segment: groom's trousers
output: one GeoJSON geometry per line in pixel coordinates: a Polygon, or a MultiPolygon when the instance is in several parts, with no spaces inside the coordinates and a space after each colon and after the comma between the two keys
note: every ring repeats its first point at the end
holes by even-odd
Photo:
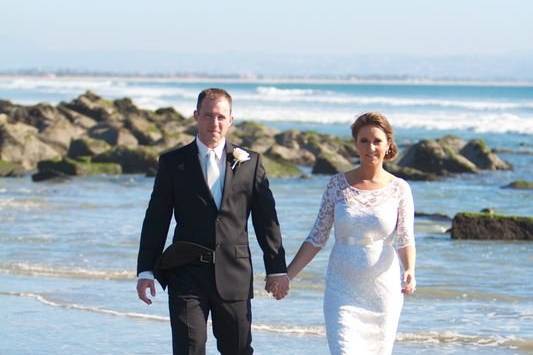
{"type": "Polygon", "coordinates": [[[173,350],[174,355],[206,355],[207,321],[209,314],[211,314],[212,325],[217,344],[218,351],[223,355],[248,355],[254,353],[251,344],[251,304],[250,299],[239,301],[223,301],[216,290],[214,274],[214,265],[198,263],[181,267],[170,277],[168,286],[170,319],[171,319],[173,350]]]}

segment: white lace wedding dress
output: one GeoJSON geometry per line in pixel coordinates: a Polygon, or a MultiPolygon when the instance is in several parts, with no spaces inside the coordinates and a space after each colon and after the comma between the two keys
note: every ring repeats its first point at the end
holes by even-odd
{"type": "Polygon", "coordinates": [[[324,299],[324,314],[329,348],[332,354],[391,354],[403,301],[401,290],[400,262],[393,244],[399,249],[414,244],[414,211],[412,195],[409,185],[403,179],[395,178],[385,187],[375,190],[361,190],[349,185],[344,174],[340,173],[332,177],[323,196],[319,214],[313,228],[306,241],[317,247],[324,247],[334,224],[335,243],[330,255],[326,279],[326,289],[324,299]]]}

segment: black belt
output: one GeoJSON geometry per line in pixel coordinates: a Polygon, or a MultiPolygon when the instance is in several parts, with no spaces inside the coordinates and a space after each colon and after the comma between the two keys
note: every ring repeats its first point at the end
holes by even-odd
{"type": "Polygon", "coordinates": [[[215,264],[215,251],[202,245],[193,242],[185,241],[176,241],[169,246],[158,260],[156,263],[155,271],[161,272],[192,263],[197,264],[215,264]]]}

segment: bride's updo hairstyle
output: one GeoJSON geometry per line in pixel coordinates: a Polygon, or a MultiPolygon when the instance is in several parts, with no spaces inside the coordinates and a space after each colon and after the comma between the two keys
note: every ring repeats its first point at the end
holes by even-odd
{"type": "Polygon", "coordinates": [[[352,137],[357,141],[357,135],[360,129],[365,126],[371,125],[379,128],[386,134],[387,140],[389,144],[389,149],[385,155],[384,160],[393,160],[397,156],[398,150],[397,146],[394,140],[393,129],[386,117],[382,114],[377,112],[367,112],[358,117],[355,122],[351,125],[352,137]]]}

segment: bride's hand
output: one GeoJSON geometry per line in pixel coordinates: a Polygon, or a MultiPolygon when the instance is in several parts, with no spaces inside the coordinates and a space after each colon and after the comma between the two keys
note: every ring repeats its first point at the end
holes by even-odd
{"type": "Polygon", "coordinates": [[[411,295],[415,292],[416,288],[416,283],[415,274],[413,270],[405,270],[403,275],[402,292],[403,293],[407,295],[411,295]]]}

